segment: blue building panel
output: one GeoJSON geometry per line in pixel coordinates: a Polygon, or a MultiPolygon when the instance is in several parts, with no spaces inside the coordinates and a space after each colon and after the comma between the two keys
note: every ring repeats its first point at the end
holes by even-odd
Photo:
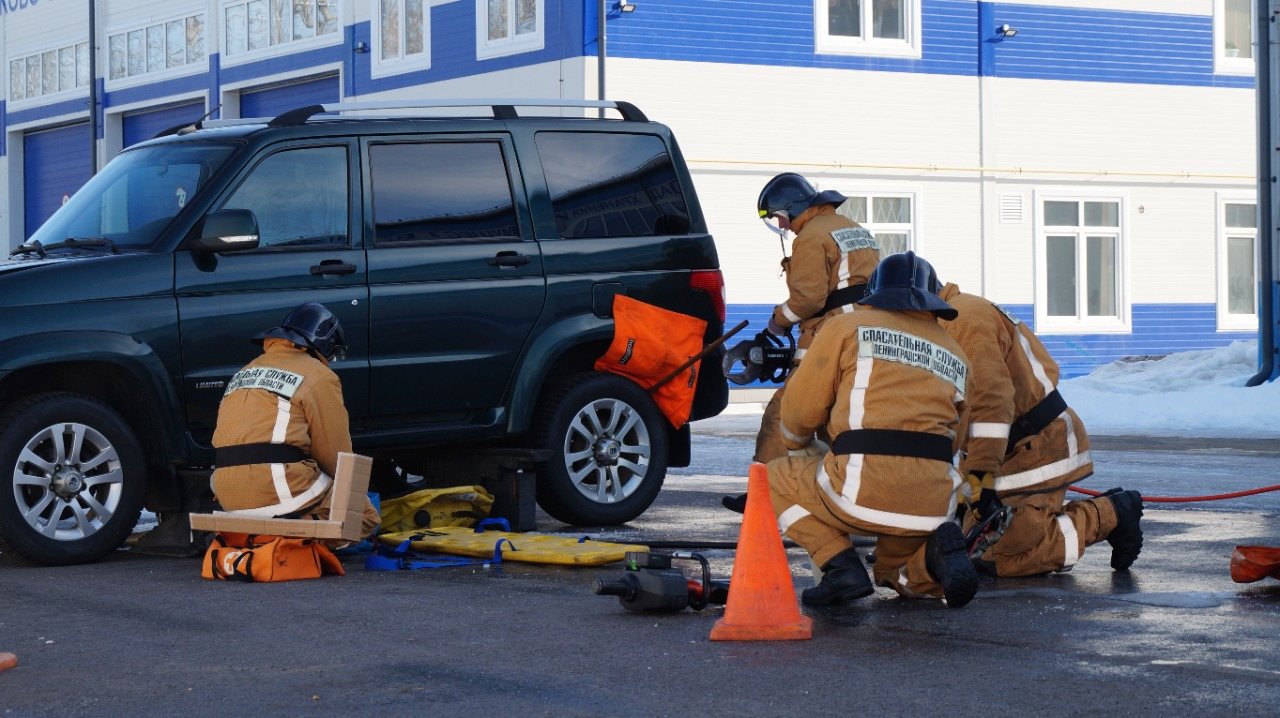
{"type": "Polygon", "coordinates": [[[90,143],[88,122],[53,129],[27,133],[23,140],[24,198],[24,233],[27,238],[91,177],[89,149],[90,143]]]}
{"type": "Polygon", "coordinates": [[[260,90],[242,92],[240,99],[240,113],[242,117],[273,117],[287,111],[309,105],[338,103],[340,99],[339,79],[335,74],[328,77],[276,86],[260,90]]]}
{"type": "Polygon", "coordinates": [[[193,123],[206,113],[204,101],[196,101],[168,107],[124,115],[122,123],[122,132],[123,146],[127,147],[152,138],[161,131],[186,123],[193,123]]]}

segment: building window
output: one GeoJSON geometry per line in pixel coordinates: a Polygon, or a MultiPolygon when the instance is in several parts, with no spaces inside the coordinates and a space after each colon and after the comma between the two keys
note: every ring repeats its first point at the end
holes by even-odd
{"type": "Polygon", "coordinates": [[[202,65],[205,60],[204,30],[205,20],[203,13],[150,25],[142,28],[110,34],[108,39],[109,61],[108,78],[115,80],[193,65],[202,65]]]}
{"type": "Polygon", "coordinates": [[[873,234],[880,246],[881,257],[914,249],[914,197],[910,194],[891,194],[845,193],[848,200],[838,209],[841,214],[861,225],[873,234]]]}
{"type": "Polygon", "coordinates": [[[1254,0],[1215,0],[1214,21],[1215,67],[1217,72],[1235,74],[1254,74],[1253,51],[1254,29],[1252,6],[1254,0]]]}
{"type": "Polygon", "coordinates": [[[485,59],[538,50],[544,48],[544,10],[545,0],[476,0],[477,59],[485,59]]]}
{"type": "Polygon", "coordinates": [[[1123,257],[1122,202],[1116,198],[1053,198],[1043,200],[1040,222],[1041,227],[1039,248],[1041,260],[1038,264],[1037,328],[1058,328],[1077,331],[1128,331],[1128,313],[1123,294],[1123,257]]]}
{"type": "Polygon", "coordinates": [[[342,25],[338,0],[238,0],[227,4],[223,8],[225,27],[225,54],[230,57],[263,51],[280,45],[308,39],[339,35],[342,25]]]}
{"type": "Polygon", "coordinates": [[[85,42],[78,45],[72,45],[9,60],[9,101],[29,100],[89,85],[89,43],[85,42]]]}
{"type": "Polygon", "coordinates": [[[818,53],[913,57],[921,57],[919,0],[815,0],[815,48],[818,53]]]}
{"type": "Polygon", "coordinates": [[[375,19],[374,44],[375,69],[381,69],[387,73],[430,67],[430,0],[373,0],[373,15],[375,19]]]}
{"type": "Polygon", "coordinates": [[[1257,275],[1258,265],[1256,205],[1251,197],[1247,200],[1237,199],[1219,200],[1218,225],[1219,248],[1218,297],[1218,317],[1219,329],[1237,331],[1257,331],[1257,275]]]}

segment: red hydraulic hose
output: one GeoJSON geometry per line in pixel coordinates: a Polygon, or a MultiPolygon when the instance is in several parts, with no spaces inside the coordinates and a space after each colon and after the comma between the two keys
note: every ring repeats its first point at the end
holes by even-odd
{"type": "MultiPolygon", "coordinates": [[[[1168,503],[1183,503],[1225,500],[1276,491],[1280,491],[1280,484],[1241,491],[1221,494],[1196,496],[1172,497],[1142,496],[1144,502],[1168,503]]],[[[1070,490],[1090,496],[1101,496],[1102,492],[1072,486],[1070,490]]]]}

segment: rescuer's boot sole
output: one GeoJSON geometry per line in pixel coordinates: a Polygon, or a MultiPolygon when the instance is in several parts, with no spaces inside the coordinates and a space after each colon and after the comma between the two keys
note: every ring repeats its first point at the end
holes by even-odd
{"type": "Polygon", "coordinates": [[[959,525],[952,521],[948,521],[941,524],[930,536],[926,545],[926,566],[930,575],[942,586],[944,598],[950,608],[959,608],[970,602],[976,593],[979,582],[979,575],[967,553],[962,530],[959,525]]]}
{"type": "Polygon", "coordinates": [[[1135,490],[1124,490],[1117,487],[1102,494],[1113,503],[1117,519],[1116,527],[1105,538],[1112,548],[1110,564],[1114,570],[1121,571],[1127,570],[1134,562],[1139,555],[1143,544],[1143,535],[1140,523],[1143,512],[1143,502],[1141,494],[1135,490]]]}

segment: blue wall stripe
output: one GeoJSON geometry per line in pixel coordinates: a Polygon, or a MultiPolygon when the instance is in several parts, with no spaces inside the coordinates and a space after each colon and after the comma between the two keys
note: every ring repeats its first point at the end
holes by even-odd
{"type": "Polygon", "coordinates": [[[341,63],[349,49],[341,44],[328,46],[232,66],[222,65],[220,72],[221,84],[231,84],[243,81],[249,81],[277,74],[311,69],[321,65],[341,63]]]}
{"type": "Polygon", "coordinates": [[[263,90],[243,91],[240,97],[240,105],[241,115],[245,117],[273,117],[289,110],[310,105],[334,103],[339,101],[340,89],[337,75],[331,75],[326,77],[307,81],[295,82],[263,90]]]}
{"type": "Polygon", "coordinates": [[[207,73],[200,73],[159,82],[125,88],[104,93],[100,96],[104,106],[111,107],[164,98],[178,94],[207,91],[208,87],[207,73]]]}
{"type": "Polygon", "coordinates": [[[152,138],[158,133],[183,123],[194,122],[206,113],[204,100],[198,100],[168,107],[124,115],[122,122],[122,141],[124,148],[152,138]]]}
{"type": "MultiPolygon", "coordinates": [[[[1097,367],[1125,357],[1159,355],[1175,352],[1216,348],[1238,341],[1256,339],[1258,334],[1250,332],[1218,332],[1215,304],[1137,304],[1132,307],[1132,333],[1126,334],[1038,335],[1059,365],[1064,379],[1085,374],[1097,367]]],[[[726,327],[746,318],[751,323],[740,336],[747,339],[765,328],[774,304],[730,304],[727,309],[726,327]]],[[[1001,305],[1016,317],[1034,327],[1034,308],[1031,304],[1001,305]]],[[[768,384],[758,384],[754,386],[773,386],[768,384]]]]}

